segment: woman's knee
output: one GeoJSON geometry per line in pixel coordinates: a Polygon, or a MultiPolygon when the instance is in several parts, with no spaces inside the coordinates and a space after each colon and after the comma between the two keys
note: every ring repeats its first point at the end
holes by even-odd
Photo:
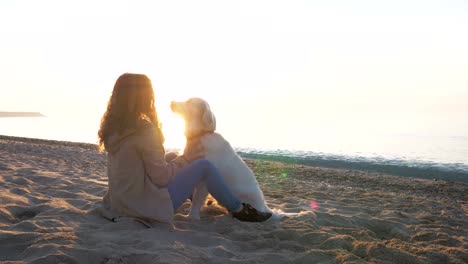
{"type": "Polygon", "coordinates": [[[204,169],[211,170],[216,169],[213,163],[206,159],[199,159],[192,162],[193,165],[198,166],[204,169]]]}

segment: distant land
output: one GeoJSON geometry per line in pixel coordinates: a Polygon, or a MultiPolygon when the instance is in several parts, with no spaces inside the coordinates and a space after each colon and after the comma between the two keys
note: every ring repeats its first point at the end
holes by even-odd
{"type": "Polygon", "coordinates": [[[1,112],[0,110],[0,118],[3,117],[44,117],[46,116],[38,112],[1,112]]]}

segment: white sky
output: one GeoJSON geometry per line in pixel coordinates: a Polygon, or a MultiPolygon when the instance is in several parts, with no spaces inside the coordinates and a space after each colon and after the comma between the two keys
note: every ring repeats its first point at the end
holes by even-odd
{"type": "Polygon", "coordinates": [[[170,126],[174,118],[168,110],[169,101],[196,96],[209,100],[218,119],[219,129],[228,136],[250,138],[252,142],[281,137],[294,133],[303,138],[318,128],[336,130],[356,127],[390,133],[430,133],[468,136],[468,1],[431,1],[425,0],[383,1],[93,1],[24,1],[2,0],[0,6],[0,111],[39,111],[51,116],[71,116],[79,122],[100,119],[116,78],[124,72],[146,73],[153,80],[160,116],[170,126]]]}

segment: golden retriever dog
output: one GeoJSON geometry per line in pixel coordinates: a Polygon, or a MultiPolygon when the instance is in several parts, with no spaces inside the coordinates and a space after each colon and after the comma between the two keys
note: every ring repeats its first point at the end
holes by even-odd
{"type": "MultiPolygon", "coordinates": [[[[259,211],[264,212],[272,212],[266,204],[263,193],[259,187],[259,185],[253,172],[242,159],[234,150],[226,139],[218,133],[215,132],[216,128],[216,120],[214,115],[211,111],[208,103],[202,99],[198,98],[191,98],[184,102],[172,102],[171,107],[172,111],[182,116],[185,121],[185,135],[188,140],[196,137],[200,137],[200,141],[205,150],[205,158],[212,162],[219,171],[234,194],[244,203],[248,203],[259,211]]],[[[197,185],[192,197],[192,202],[188,216],[193,219],[199,219],[200,215],[200,209],[204,204],[208,194],[205,184],[203,182],[197,185]]]]}

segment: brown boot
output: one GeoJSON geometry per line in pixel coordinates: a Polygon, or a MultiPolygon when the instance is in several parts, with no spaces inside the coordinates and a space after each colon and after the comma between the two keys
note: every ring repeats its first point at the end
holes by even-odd
{"type": "Polygon", "coordinates": [[[271,217],[273,213],[265,212],[260,212],[258,211],[250,205],[248,204],[242,203],[243,207],[241,211],[237,212],[233,212],[232,215],[235,218],[241,221],[252,222],[261,222],[265,221],[271,217]]]}

